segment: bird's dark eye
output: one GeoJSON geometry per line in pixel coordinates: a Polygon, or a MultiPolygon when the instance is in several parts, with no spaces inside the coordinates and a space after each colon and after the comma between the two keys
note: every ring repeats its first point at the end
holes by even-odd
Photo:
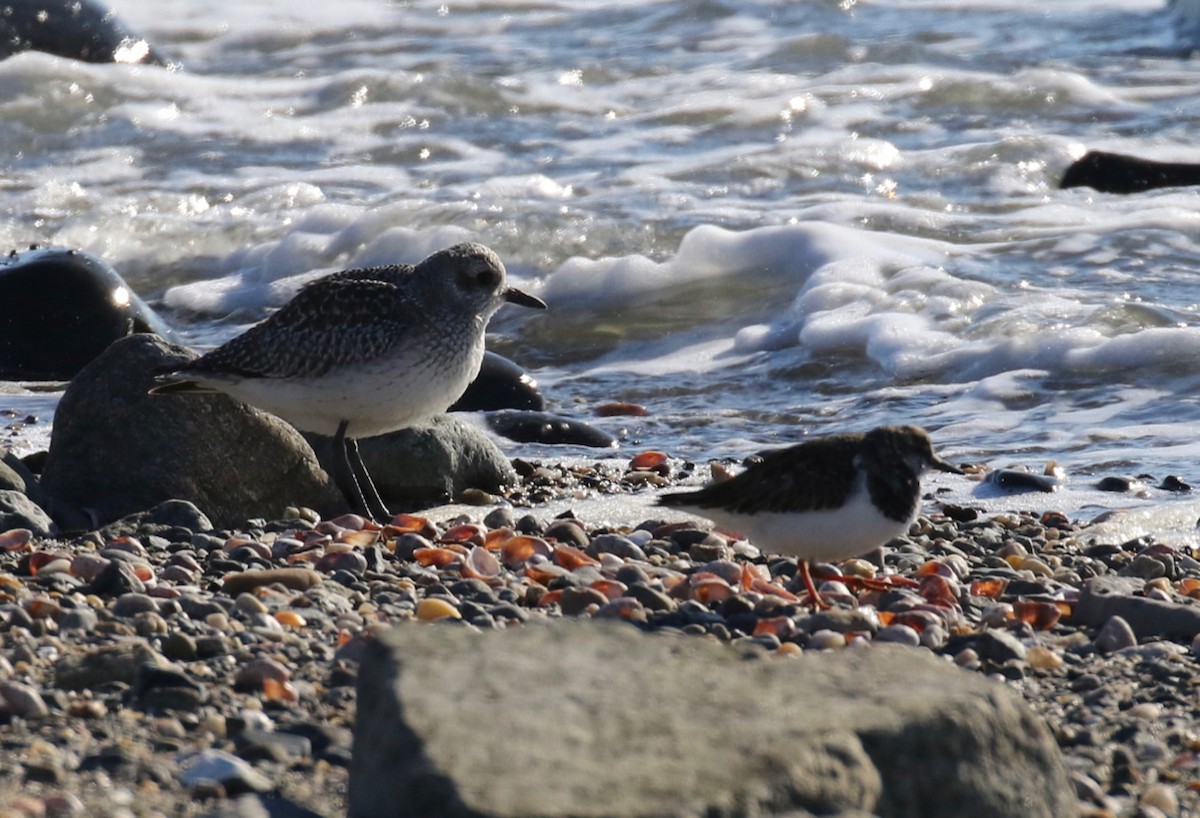
{"type": "Polygon", "coordinates": [[[493,287],[497,282],[497,277],[494,270],[483,270],[476,274],[475,281],[482,287],[493,287]]]}

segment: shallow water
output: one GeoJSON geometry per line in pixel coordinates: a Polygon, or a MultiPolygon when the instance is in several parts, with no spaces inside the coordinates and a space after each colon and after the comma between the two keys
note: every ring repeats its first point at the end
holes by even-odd
{"type": "MultiPolygon", "coordinates": [[[[515,280],[552,304],[544,316],[508,309],[494,320],[492,346],[535,372],[556,411],[586,418],[624,438],[626,448],[655,447],[688,458],[739,456],[814,434],[902,422],[924,423],[950,458],[1038,468],[1055,459],[1081,487],[1095,474],[1175,473],[1200,485],[1196,351],[1200,349],[1197,190],[1176,189],[1124,197],[1056,188],[1063,169],[1087,148],[1196,162],[1195,64],[1161,2],[955,0],[797,3],[681,0],[438,3],[347,0],[332,7],[247,1],[120,0],[115,11],[180,64],[175,69],[87,64],[27,53],[0,64],[0,245],[60,244],[100,253],[201,348],[224,340],[283,301],[308,276],[351,265],[412,261],[462,238],[483,241],[502,253],[515,280]],[[596,419],[594,406],[614,399],[643,403],[648,418],[596,419]]],[[[54,399],[17,390],[0,404],[46,416],[54,399]]],[[[18,449],[45,445],[45,421],[16,436],[18,449]]],[[[1126,501],[1088,497],[1078,507],[1126,501]]],[[[513,447],[528,457],[551,450],[513,447]]]]}

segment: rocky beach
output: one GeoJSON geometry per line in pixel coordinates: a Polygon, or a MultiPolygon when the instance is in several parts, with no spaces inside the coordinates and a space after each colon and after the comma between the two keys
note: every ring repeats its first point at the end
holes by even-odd
{"type": "Polygon", "coordinates": [[[795,559],[764,556],[753,545],[683,518],[648,516],[647,499],[663,487],[709,479],[708,467],[653,454],[574,465],[515,460],[513,484],[497,494],[468,490],[462,504],[397,516],[384,526],[348,514],[327,519],[304,507],[220,528],[190,501],[169,501],[83,534],[33,534],[40,518],[21,502],[20,473],[11,469],[0,512],[3,745],[0,792],[4,816],[345,816],[358,670],[364,650],[387,627],[489,632],[569,619],[615,621],[634,631],[680,634],[760,654],[766,662],[816,665],[830,654],[875,650],[882,643],[927,655],[1017,694],[1043,722],[1060,750],[1081,816],[1181,816],[1200,810],[1197,708],[1200,565],[1190,553],[1147,540],[1097,541],[1082,524],[1042,505],[1023,513],[985,514],[926,495],[923,514],[906,537],[837,567],[849,578],[884,581],[891,587],[867,590],[837,579],[821,587],[835,609],[814,613],[800,602],[795,559]],[[629,518],[599,521],[541,510],[602,497],[617,501],[629,518]]]}

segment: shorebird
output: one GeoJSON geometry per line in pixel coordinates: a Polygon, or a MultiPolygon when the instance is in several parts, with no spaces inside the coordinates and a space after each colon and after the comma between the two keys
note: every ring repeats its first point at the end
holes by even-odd
{"type": "Polygon", "coordinates": [[[300,430],[334,437],[333,477],[354,511],[381,520],[390,516],[359,454],[357,440],[406,428],[446,410],[465,390],[481,368],[488,320],[505,302],[544,310],[545,302],[507,285],[505,267],[495,252],[477,243],[463,243],[438,252],[415,265],[397,265],[345,270],[311,282],[277,312],[226,343],[164,375],[151,394],[222,393],[280,417],[300,430]]]}
{"type": "Polygon", "coordinates": [[[667,494],[658,498],[658,504],[706,517],[719,526],[745,535],[766,552],[797,556],[803,582],[814,606],[826,607],[811,579],[810,562],[817,560],[838,560],[857,556],[906,532],[918,513],[921,475],[930,468],[959,474],[963,471],[935,456],[927,431],[915,426],[883,426],[865,433],[831,435],[770,452],[761,460],[733,478],[693,491],[667,494]]]}

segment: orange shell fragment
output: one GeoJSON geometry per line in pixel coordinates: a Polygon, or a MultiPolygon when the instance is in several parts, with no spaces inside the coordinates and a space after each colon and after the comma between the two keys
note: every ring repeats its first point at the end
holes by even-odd
{"type": "Polygon", "coordinates": [[[264,678],[262,684],[264,698],[269,701],[285,701],[294,702],[298,700],[299,696],[297,690],[290,682],[284,681],[282,682],[273,678],[264,678]]]}
{"type": "Polygon", "coordinates": [[[701,579],[692,583],[691,590],[691,597],[696,600],[705,603],[725,600],[734,595],[735,591],[726,581],[714,575],[709,574],[707,578],[701,579]]]}
{"type": "Polygon", "coordinates": [[[1062,612],[1055,603],[1019,600],[1013,603],[1013,610],[1015,618],[1028,624],[1037,630],[1050,630],[1061,619],[1062,612]]]}
{"type": "Polygon", "coordinates": [[[553,557],[556,563],[564,568],[572,571],[585,565],[600,565],[599,560],[589,556],[577,547],[560,544],[554,547],[553,557]]]}
{"type": "Polygon", "coordinates": [[[660,451],[650,450],[639,453],[630,460],[630,469],[633,471],[659,471],[665,467],[669,469],[668,462],[669,458],[668,455],[660,451]]]}
{"type": "Polygon", "coordinates": [[[409,514],[398,514],[393,516],[389,524],[384,527],[383,531],[386,538],[393,538],[408,533],[420,534],[427,537],[434,537],[437,533],[436,529],[427,518],[409,514]]]}
{"type": "Polygon", "coordinates": [[[470,523],[464,523],[453,527],[444,532],[437,540],[442,543],[468,543],[480,546],[484,546],[487,533],[487,529],[481,525],[470,523]]]}
{"type": "Polygon", "coordinates": [[[549,557],[553,552],[552,546],[542,538],[524,535],[519,535],[509,539],[500,546],[501,559],[504,564],[512,568],[519,567],[535,556],[549,557]]]}
{"type": "Polygon", "coordinates": [[[972,581],[970,588],[970,595],[992,599],[997,599],[1002,595],[1007,585],[1007,580],[998,578],[991,578],[972,581]]]}
{"type": "Polygon", "coordinates": [[[413,552],[413,559],[421,565],[442,568],[461,561],[463,557],[458,552],[448,548],[437,547],[416,548],[413,552]]]}
{"type": "Polygon", "coordinates": [[[307,620],[299,614],[293,611],[286,610],[274,613],[274,618],[282,625],[288,628],[297,629],[302,628],[307,624],[307,620]]]}
{"type": "Polygon", "coordinates": [[[605,579],[601,579],[591,584],[589,587],[600,592],[606,596],[610,602],[622,598],[629,588],[623,583],[615,580],[605,579]]]}

